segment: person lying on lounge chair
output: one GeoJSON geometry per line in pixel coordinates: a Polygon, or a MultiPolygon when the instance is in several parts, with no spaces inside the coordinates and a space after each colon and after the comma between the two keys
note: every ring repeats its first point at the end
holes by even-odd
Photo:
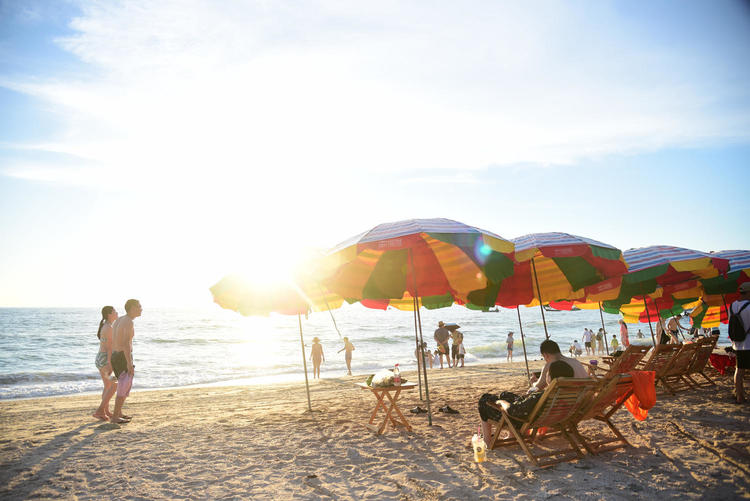
{"type": "MultiPolygon", "coordinates": [[[[487,393],[480,396],[478,407],[481,420],[482,431],[485,441],[489,440],[491,433],[491,426],[488,420],[500,421],[502,418],[501,411],[487,403],[490,402],[494,403],[500,401],[500,405],[505,409],[517,430],[522,425],[522,419],[527,418],[534,408],[543,394],[543,391],[536,391],[522,396],[508,391],[504,391],[498,395],[487,393]]],[[[558,360],[549,364],[549,374],[551,380],[560,377],[574,377],[574,371],[572,367],[563,361],[558,360]]]]}

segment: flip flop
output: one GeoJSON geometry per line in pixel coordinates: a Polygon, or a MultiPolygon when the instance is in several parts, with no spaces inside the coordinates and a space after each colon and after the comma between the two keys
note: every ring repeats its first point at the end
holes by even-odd
{"type": "Polygon", "coordinates": [[[121,418],[116,421],[109,421],[115,424],[127,424],[131,421],[121,418]]]}
{"type": "Polygon", "coordinates": [[[418,406],[408,411],[414,414],[428,413],[427,412],[429,411],[418,406]]]}
{"type": "Polygon", "coordinates": [[[94,414],[92,414],[92,418],[93,417],[99,420],[104,421],[108,420],[109,419],[105,416],[94,414]]]}
{"type": "Polygon", "coordinates": [[[121,415],[121,418],[130,421],[128,420],[132,420],[132,416],[124,415],[125,414],[121,415]]]}
{"type": "Polygon", "coordinates": [[[439,411],[448,414],[459,414],[460,412],[452,408],[448,405],[445,406],[440,408],[439,411]]]}

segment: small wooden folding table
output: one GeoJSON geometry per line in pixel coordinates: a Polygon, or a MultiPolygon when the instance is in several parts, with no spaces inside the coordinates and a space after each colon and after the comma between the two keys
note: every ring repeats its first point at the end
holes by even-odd
{"type": "Polygon", "coordinates": [[[377,404],[371,415],[369,425],[373,425],[380,409],[385,410],[385,415],[377,430],[377,434],[383,434],[389,421],[394,428],[398,425],[404,425],[408,431],[412,431],[411,427],[399,408],[397,404],[398,399],[402,390],[412,390],[416,387],[416,383],[405,383],[399,386],[379,387],[372,387],[362,383],[356,383],[362,390],[370,390],[375,396],[377,400],[377,404]],[[388,402],[384,401],[387,397],[388,402]],[[396,416],[392,415],[395,411],[396,416]]]}

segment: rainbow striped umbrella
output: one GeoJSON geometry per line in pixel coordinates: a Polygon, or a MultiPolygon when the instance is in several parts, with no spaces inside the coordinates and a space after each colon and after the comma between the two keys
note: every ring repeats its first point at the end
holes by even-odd
{"type": "Polygon", "coordinates": [[[739,298],[738,289],[742,283],[750,281],[750,251],[744,250],[727,250],[714,253],[717,257],[729,259],[729,269],[725,276],[719,276],[700,280],[703,290],[702,303],[691,312],[692,323],[697,327],[716,327],[721,323],[728,323],[727,306],[739,298]]]}
{"type": "Polygon", "coordinates": [[[258,283],[249,278],[236,275],[228,275],[212,286],[210,289],[216,303],[223,308],[235,311],[245,316],[267,316],[271,313],[277,313],[298,316],[300,338],[308,406],[308,410],[312,411],[307,371],[301,316],[311,311],[318,311],[340,307],[343,301],[340,297],[327,291],[324,287],[309,278],[301,279],[294,281],[267,283],[258,283]],[[297,282],[304,284],[301,288],[297,282]]]}
{"type": "MultiPolygon", "coordinates": [[[[422,345],[421,320],[418,305],[438,307],[451,305],[454,298],[464,296],[472,290],[486,287],[493,283],[499,283],[513,273],[513,262],[510,256],[514,249],[513,243],[493,233],[449,219],[436,218],[432,219],[413,219],[381,224],[340,244],[328,253],[322,273],[324,286],[351,302],[358,301],[367,307],[385,308],[392,306],[403,309],[413,309],[415,318],[415,341],[418,349],[422,345]],[[413,304],[409,308],[409,297],[413,304]]],[[[427,374],[423,371],[429,425],[432,421],[427,374]]],[[[422,388],[420,376],[420,397],[422,388]]]]}
{"type": "Polygon", "coordinates": [[[381,301],[414,297],[425,298],[450,294],[455,297],[486,286],[491,283],[499,283],[513,273],[513,262],[509,256],[514,251],[513,243],[495,234],[448,219],[414,219],[379,225],[336,246],[327,256],[324,283],[327,288],[350,301],[377,300],[381,301]]]}

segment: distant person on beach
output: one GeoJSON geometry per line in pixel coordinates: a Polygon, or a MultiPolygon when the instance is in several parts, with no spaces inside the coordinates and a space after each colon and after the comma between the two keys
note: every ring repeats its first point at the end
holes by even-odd
{"type": "Polygon", "coordinates": [[[679,321],[679,316],[673,316],[665,322],[666,329],[669,335],[670,341],[674,344],[678,344],[680,343],[678,335],[681,331],[690,331],[681,325],[679,321]]]}
{"type": "Polygon", "coordinates": [[[436,368],[437,366],[437,365],[441,364],[441,358],[439,350],[439,346],[437,347],[435,351],[433,357],[433,363],[436,368]]]}
{"type": "MultiPolygon", "coordinates": [[[[503,407],[509,416],[514,427],[518,429],[522,423],[522,420],[526,419],[533,410],[544,392],[539,389],[525,395],[519,395],[511,392],[505,391],[498,395],[486,393],[480,397],[478,405],[483,435],[486,443],[490,439],[492,432],[489,420],[500,421],[503,417],[499,410],[487,404],[487,402],[497,403],[503,407]]],[[[573,368],[563,361],[553,361],[549,366],[550,381],[559,377],[571,377],[575,375],[573,368]]]]}
{"type": "Polygon", "coordinates": [[[458,349],[458,360],[460,360],[462,369],[464,366],[464,361],[466,352],[465,349],[463,341],[460,342],[458,349]]]}
{"type": "Polygon", "coordinates": [[[642,333],[641,329],[638,329],[636,336],[638,339],[642,339],[644,338],[644,334],[642,333]]]}
{"type": "Polygon", "coordinates": [[[325,360],[322,346],[318,337],[314,337],[312,346],[311,351],[310,359],[313,363],[313,377],[320,379],[320,369],[321,365],[325,360]]]}
{"type": "MultiPolygon", "coordinates": [[[[433,369],[433,364],[434,358],[433,354],[431,350],[427,349],[425,353],[425,358],[429,364],[429,368],[433,369]]],[[[424,342],[424,346],[426,349],[427,345],[426,342],[424,342]]]]}
{"type": "MultiPolygon", "coordinates": [[[[735,391],[735,398],[737,403],[742,403],[746,402],[746,396],[743,382],[745,370],[750,369],[750,334],[747,334],[743,341],[732,341],[732,346],[736,354],[736,368],[734,377],[735,391]]],[[[744,282],[739,286],[740,298],[732,303],[730,307],[730,313],[733,315],[739,315],[746,332],[750,329],[750,282],[744,282]]]]}
{"type": "Polygon", "coordinates": [[[134,380],[134,367],[132,351],[132,342],[134,335],[134,319],[140,317],[142,313],[142,307],[139,301],[135,299],[129,299],[125,304],[126,315],[117,319],[113,325],[113,341],[111,359],[112,368],[118,380],[114,411],[110,421],[114,423],[125,423],[130,421],[130,416],[122,415],[122,408],[125,400],[129,395],[134,380]]]}
{"type": "Polygon", "coordinates": [[[341,351],[345,351],[345,359],[348,371],[348,375],[352,375],[351,371],[351,367],[352,353],[355,348],[353,344],[349,341],[348,337],[344,337],[344,347],[336,353],[341,353],[341,351]]]}
{"type": "Polygon", "coordinates": [[[582,338],[586,352],[587,356],[593,355],[592,342],[593,336],[593,332],[587,328],[585,328],[582,338]]]}
{"type": "Polygon", "coordinates": [[[450,337],[450,331],[445,326],[444,321],[439,321],[438,326],[434,333],[434,338],[438,345],[438,351],[441,370],[443,367],[443,356],[445,356],[448,367],[452,368],[448,340],[450,337]]]}
{"type": "Polygon", "coordinates": [[[579,378],[589,378],[588,372],[584,366],[577,360],[563,356],[560,351],[559,345],[554,341],[548,339],[542,342],[540,346],[540,351],[542,356],[546,363],[539,377],[532,376],[530,381],[532,385],[528,393],[535,391],[542,390],[548,385],[551,380],[549,372],[550,364],[556,361],[562,361],[569,365],[574,371],[574,377],[579,378]]]}
{"type": "Polygon", "coordinates": [[[596,335],[597,350],[597,354],[603,355],[605,353],[605,349],[604,342],[605,333],[603,328],[599,328],[599,329],[596,335]]]}
{"type": "Polygon", "coordinates": [[[510,363],[511,362],[513,357],[514,333],[513,331],[509,331],[506,341],[507,349],[507,356],[506,361],[510,363]]]}
{"type": "Polygon", "coordinates": [[[458,329],[454,329],[450,336],[452,340],[451,353],[451,357],[453,361],[453,367],[456,368],[459,357],[459,347],[463,340],[463,335],[458,329]]]}
{"type": "Polygon", "coordinates": [[[97,334],[99,341],[99,350],[95,359],[95,365],[99,371],[104,385],[104,389],[102,393],[102,399],[100,405],[92,416],[101,420],[108,420],[112,415],[109,409],[109,403],[117,388],[117,382],[109,378],[112,373],[111,359],[113,340],[112,324],[117,320],[118,315],[114,307],[110,306],[104,306],[101,311],[102,318],[100,322],[97,334]]]}
{"type": "Polygon", "coordinates": [[[611,343],[611,347],[613,351],[613,352],[617,351],[619,344],[617,340],[616,334],[613,334],[612,340],[611,343]]]}
{"type": "MultiPolygon", "coordinates": [[[[427,345],[424,341],[419,347],[415,349],[415,357],[417,361],[419,370],[422,366],[426,366],[428,356],[426,351],[427,345]]],[[[431,359],[430,361],[430,367],[432,364],[431,359]]]]}
{"type": "Polygon", "coordinates": [[[620,341],[623,347],[626,348],[630,345],[629,341],[629,337],[627,325],[621,318],[619,321],[620,325],[620,341]]]}
{"type": "Polygon", "coordinates": [[[583,351],[583,350],[577,339],[575,339],[573,343],[574,354],[576,357],[582,355],[583,351]]]}

